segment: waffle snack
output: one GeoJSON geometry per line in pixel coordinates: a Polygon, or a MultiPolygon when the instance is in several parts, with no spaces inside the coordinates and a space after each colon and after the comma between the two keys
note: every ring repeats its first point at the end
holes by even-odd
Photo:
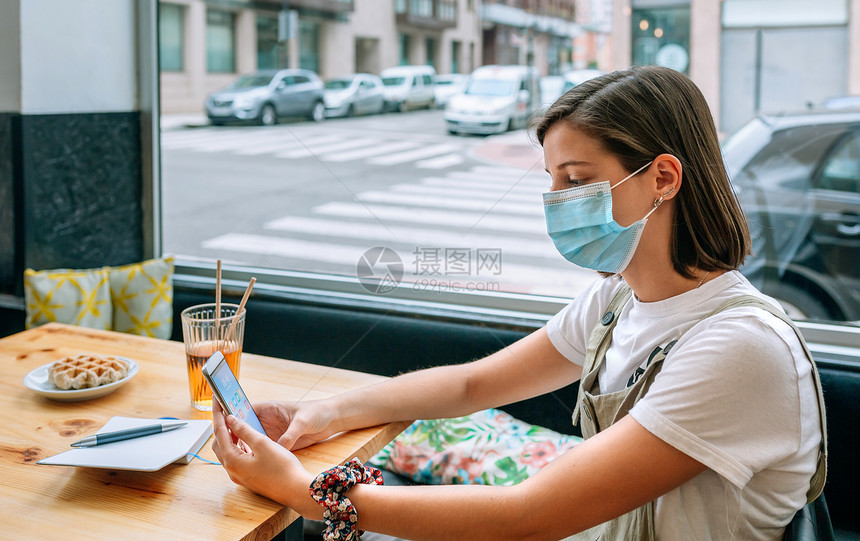
{"type": "Polygon", "coordinates": [[[86,354],[82,354],[72,357],[67,357],[53,363],[49,373],[49,382],[61,390],[82,389],[100,386],[118,381],[126,376],[128,372],[128,364],[124,361],[115,357],[86,354]]]}

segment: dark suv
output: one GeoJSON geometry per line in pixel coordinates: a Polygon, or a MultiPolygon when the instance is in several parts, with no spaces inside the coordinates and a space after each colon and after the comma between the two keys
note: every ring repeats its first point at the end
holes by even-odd
{"type": "Polygon", "coordinates": [[[205,103],[207,114],[211,122],[216,125],[238,121],[254,121],[262,125],[273,125],[281,118],[292,117],[306,117],[318,122],[325,119],[324,85],[317,75],[311,71],[298,69],[285,70],[264,70],[242,76],[229,86],[208,96],[205,103]]]}
{"type": "Polygon", "coordinates": [[[860,321],[860,111],[809,111],[801,113],[757,117],[730,137],[723,146],[725,161],[736,192],[747,214],[754,243],[754,255],[741,270],[764,292],[780,300],[793,317],[800,318],[860,321]]]}

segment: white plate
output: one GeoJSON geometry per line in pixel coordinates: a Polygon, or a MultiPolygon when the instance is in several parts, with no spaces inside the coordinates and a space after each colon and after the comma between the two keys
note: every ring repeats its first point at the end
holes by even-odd
{"type": "Polygon", "coordinates": [[[53,363],[48,363],[33,370],[26,375],[23,381],[24,385],[38,394],[58,401],[78,401],[91,399],[107,395],[115,391],[126,383],[138,373],[139,367],[138,363],[133,360],[124,357],[114,356],[127,362],[129,366],[127,376],[122,379],[112,383],[96,387],[74,390],[61,390],[49,382],[49,371],[53,363]]]}

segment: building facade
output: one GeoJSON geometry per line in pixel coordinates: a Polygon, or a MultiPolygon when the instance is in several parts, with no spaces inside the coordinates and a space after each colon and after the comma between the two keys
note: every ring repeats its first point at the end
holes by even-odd
{"type": "Polygon", "coordinates": [[[802,109],[831,97],[849,94],[860,94],[860,0],[821,0],[817,2],[798,0],[614,0],[612,28],[612,69],[621,69],[631,65],[662,64],[689,74],[703,91],[717,120],[718,128],[725,133],[733,131],[757,113],[802,109]]]}
{"type": "Polygon", "coordinates": [[[482,12],[483,44],[483,64],[517,64],[535,66],[542,75],[557,75],[573,68],[573,40],[583,32],[577,22],[576,0],[484,0],[482,12]]]}
{"type": "Polygon", "coordinates": [[[161,105],[163,113],[201,112],[206,94],[228,84],[239,75],[259,69],[299,67],[316,71],[323,79],[358,72],[377,73],[390,66],[413,64],[430,64],[440,73],[468,73],[482,61],[481,2],[477,0],[291,0],[162,0],[159,4],[159,52],[161,71],[161,105]]]}

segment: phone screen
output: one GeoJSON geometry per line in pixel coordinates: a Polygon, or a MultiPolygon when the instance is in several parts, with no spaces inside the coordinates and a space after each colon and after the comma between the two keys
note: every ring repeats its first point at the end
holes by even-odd
{"type": "Polygon", "coordinates": [[[261,433],[267,435],[250,403],[236,378],[222,354],[218,352],[209,359],[204,367],[203,372],[207,375],[207,379],[213,388],[213,392],[219,396],[221,405],[230,414],[244,421],[261,433]]]}

